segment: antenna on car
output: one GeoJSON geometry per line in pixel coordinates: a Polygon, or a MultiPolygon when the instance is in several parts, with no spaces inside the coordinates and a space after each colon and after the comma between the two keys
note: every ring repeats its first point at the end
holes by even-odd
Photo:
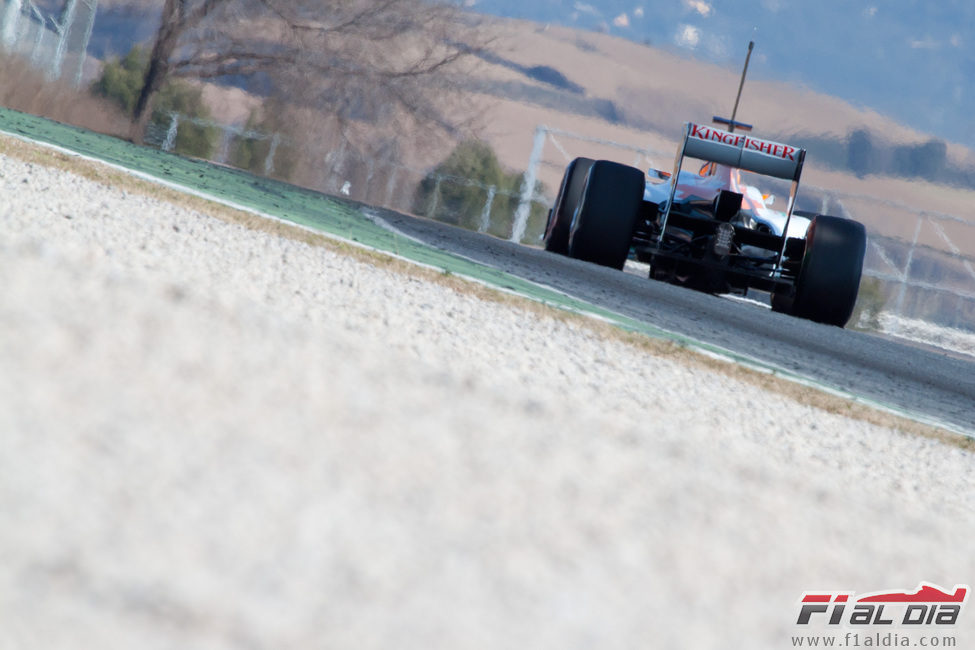
{"type": "Polygon", "coordinates": [[[734,106],[730,120],[714,116],[712,121],[718,124],[728,125],[728,132],[734,133],[736,127],[743,131],[752,131],[752,125],[739,122],[735,120],[750,60],[750,57],[754,47],[754,41],[749,41],[747,53],[734,106]]]}

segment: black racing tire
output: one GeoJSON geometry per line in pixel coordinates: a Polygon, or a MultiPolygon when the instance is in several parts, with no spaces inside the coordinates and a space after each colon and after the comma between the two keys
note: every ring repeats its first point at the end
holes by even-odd
{"type": "Polygon", "coordinates": [[[844,327],[853,311],[858,293],[866,247],[866,231],[863,225],[856,221],[823,215],[819,215],[813,218],[807,230],[805,251],[796,283],[795,297],[791,309],[793,315],[826,324],[844,327]]]}
{"type": "Polygon", "coordinates": [[[574,214],[570,230],[568,256],[613,268],[622,269],[628,256],[645,189],[645,174],[638,169],[610,161],[597,161],[590,168],[582,195],[574,214]]]}
{"type": "Polygon", "coordinates": [[[563,255],[568,254],[569,236],[572,217],[585,186],[585,179],[594,162],[592,159],[579,157],[573,160],[566,168],[557,197],[549,214],[549,218],[544,237],[544,248],[548,251],[563,255]]]}
{"type": "Polygon", "coordinates": [[[776,312],[780,313],[789,314],[793,313],[794,294],[788,292],[784,289],[778,291],[772,292],[770,299],[771,309],[776,312]]]}

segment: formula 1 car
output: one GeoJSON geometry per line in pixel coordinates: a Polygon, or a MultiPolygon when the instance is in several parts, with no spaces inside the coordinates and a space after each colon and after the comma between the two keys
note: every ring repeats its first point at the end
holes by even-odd
{"type": "Polygon", "coordinates": [[[841,327],[850,319],[858,291],[866,245],[864,225],[852,220],[794,210],[805,153],[802,148],[761,139],[735,131],[732,120],[730,130],[687,122],[672,172],[651,169],[648,175],[637,169],[609,161],[578,158],[568,164],[543,237],[546,250],[621,270],[629,256],[650,264],[650,277],[714,293],[747,293],[749,288],[770,292],[772,310],[841,327]],[[792,181],[785,213],[770,208],[775,198],[748,183],[755,176],[792,181]],[[699,160],[698,169],[682,170],[689,158],[699,160]]]}

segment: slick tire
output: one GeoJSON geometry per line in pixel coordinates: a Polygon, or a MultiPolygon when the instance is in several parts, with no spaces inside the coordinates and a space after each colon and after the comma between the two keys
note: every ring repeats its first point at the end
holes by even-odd
{"type": "Polygon", "coordinates": [[[586,177],[594,161],[587,158],[576,158],[567,167],[562,180],[560,188],[553,206],[549,213],[549,218],[544,237],[544,248],[548,251],[563,255],[568,254],[569,236],[572,217],[584,189],[586,177]]]}
{"type": "Polygon", "coordinates": [[[595,161],[589,170],[583,191],[570,226],[568,253],[570,257],[613,268],[622,269],[628,256],[634,230],[638,219],[645,188],[645,174],[638,169],[609,161],[595,161]]]}
{"type": "Polygon", "coordinates": [[[793,315],[826,324],[844,327],[852,314],[858,293],[866,247],[866,232],[864,226],[857,221],[822,215],[814,217],[808,228],[806,236],[806,247],[796,285],[795,297],[791,308],[793,315]]]}

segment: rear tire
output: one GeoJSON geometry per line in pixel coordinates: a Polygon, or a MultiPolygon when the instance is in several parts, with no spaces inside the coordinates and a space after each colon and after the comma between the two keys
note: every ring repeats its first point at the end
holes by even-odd
{"type": "Polygon", "coordinates": [[[622,269],[628,256],[633,234],[639,215],[645,188],[645,174],[638,169],[609,161],[596,161],[590,168],[580,200],[574,213],[570,229],[568,251],[569,256],[612,268],[622,269]]]}
{"type": "Polygon", "coordinates": [[[773,292],[770,297],[770,304],[773,311],[786,314],[793,314],[794,293],[787,293],[785,289],[782,290],[773,292]]]}
{"type": "Polygon", "coordinates": [[[866,232],[864,226],[857,221],[822,215],[815,216],[807,229],[805,250],[796,284],[795,297],[790,309],[794,315],[821,323],[844,327],[852,314],[858,293],[866,247],[866,232]]]}
{"type": "Polygon", "coordinates": [[[549,214],[549,219],[544,237],[544,248],[548,251],[564,255],[568,254],[570,228],[572,218],[585,186],[585,179],[594,161],[587,158],[576,158],[566,168],[557,197],[549,214]]]}

